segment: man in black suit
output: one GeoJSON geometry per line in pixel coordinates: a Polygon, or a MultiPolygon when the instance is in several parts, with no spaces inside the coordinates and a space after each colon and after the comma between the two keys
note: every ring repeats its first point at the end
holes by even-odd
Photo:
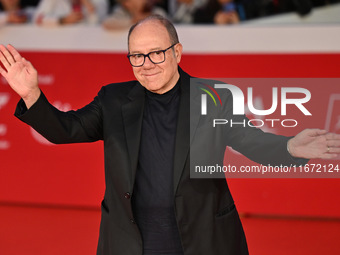
{"type": "MultiPolygon", "coordinates": [[[[0,60],[4,67],[0,68],[0,72],[22,99],[18,104],[15,115],[38,131],[54,143],[90,142],[104,139],[106,191],[101,207],[102,214],[97,254],[122,254],[137,255],[166,254],[170,255],[225,254],[248,254],[247,244],[239,217],[225,179],[190,179],[189,145],[193,136],[201,134],[203,129],[198,116],[190,120],[190,76],[178,67],[182,53],[182,46],[178,40],[176,31],[170,22],[160,16],[152,16],[131,27],[129,34],[129,59],[137,81],[132,81],[104,86],[90,104],[77,111],[61,112],[52,106],[38,87],[37,72],[29,62],[20,56],[13,46],[0,46],[0,60]],[[195,132],[189,131],[192,120],[195,132]]],[[[332,134],[322,130],[305,130],[293,138],[289,138],[265,133],[258,129],[242,128],[232,128],[224,132],[221,139],[210,139],[219,150],[227,145],[232,146],[255,161],[263,163],[292,164],[303,161],[301,158],[333,158],[339,153],[340,135],[332,134]]],[[[229,111],[231,106],[230,102],[226,102],[229,111]]],[[[223,156],[223,150],[215,153],[223,156]]]]}

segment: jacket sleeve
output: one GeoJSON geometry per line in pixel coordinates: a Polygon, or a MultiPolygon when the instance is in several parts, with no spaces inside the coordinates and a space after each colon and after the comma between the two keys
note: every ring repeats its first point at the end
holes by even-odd
{"type": "Polygon", "coordinates": [[[287,146],[288,140],[293,137],[288,137],[271,133],[265,132],[258,128],[251,126],[253,125],[245,115],[233,115],[232,110],[232,98],[230,94],[226,102],[227,105],[225,115],[229,122],[226,140],[228,145],[248,158],[258,163],[265,165],[270,164],[268,165],[278,166],[303,165],[307,163],[308,159],[292,157],[288,151],[287,146]]]}
{"type": "Polygon", "coordinates": [[[71,143],[92,142],[103,139],[103,126],[102,113],[100,99],[100,95],[104,95],[104,89],[102,89],[90,104],[76,111],[62,112],[49,103],[43,92],[35,104],[27,110],[27,108],[23,100],[21,99],[18,104],[15,111],[15,116],[35,129],[39,133],[52,143],[60,144],[71,143]]]}

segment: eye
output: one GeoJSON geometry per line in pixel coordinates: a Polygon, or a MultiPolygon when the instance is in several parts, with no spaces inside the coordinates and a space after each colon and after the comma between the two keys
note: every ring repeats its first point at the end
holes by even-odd
{"type": "Polygon", "coordinates": [[[162,51],[154,51],[153,54],[158,55],[162,54],[162,51]]]}
{"type": "Polygon", "coordinates": [[[135,54],[131,56],[136,59],[142,58],[145,56],[142,54],[135,54]]]}

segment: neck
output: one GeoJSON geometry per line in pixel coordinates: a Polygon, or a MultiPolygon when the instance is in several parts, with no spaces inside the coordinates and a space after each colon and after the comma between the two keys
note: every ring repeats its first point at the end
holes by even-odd
{"type": "Polygon", "coordinates": [[[159,91],[151,91],[151,92],[159,94],[163,94],[169,91],[173,88],[174,88],[178,81],[180,77],[178,70],[174,75],[169,84],[169,86],[168,86],[163,89],[159,91]]]}

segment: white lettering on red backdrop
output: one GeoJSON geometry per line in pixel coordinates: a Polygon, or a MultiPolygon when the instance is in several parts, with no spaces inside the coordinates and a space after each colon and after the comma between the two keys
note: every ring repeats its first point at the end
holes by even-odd
{"type": "MultiPolygon", "coordinates": [[[[7,125],[3,123],[0,123],[0,150],[4,150],[9,149],[11,143],[4,138],[3,138],[7,133],[7,125]]],[[[0,93],[0,111],[6,105],[7,105],[10,99],[10,94],[8,93],[0,93]]]]}

